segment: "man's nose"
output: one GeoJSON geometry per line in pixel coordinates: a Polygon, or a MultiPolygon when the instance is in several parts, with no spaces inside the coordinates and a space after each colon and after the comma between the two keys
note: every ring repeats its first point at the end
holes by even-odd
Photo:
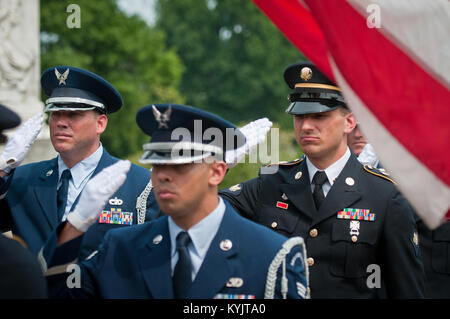
{"type": "Polygon", "coordinates": [[[301,121],[301,129],[304,131],[310,131],[314,128],[314,124],[312,119],[309,117],[303,117],[301,121]]]}
{"type": "MultiPolygon", "coordinates": [[[[58,127],[67,127],[69,124],[69,118],[64,114],[52,114],[52,117],[55,123],[58,127]]],[[[57,113],[59,113],[58,111],[57,113]]]]}
{"type": "Polygon", "coordinates": [[[172,180],[170,172],[170,169],[167,167],[159,167],[155,169],[154,167],[152,170],[152,177],[156,177],[159,182],[169,182],[172,180]]]}

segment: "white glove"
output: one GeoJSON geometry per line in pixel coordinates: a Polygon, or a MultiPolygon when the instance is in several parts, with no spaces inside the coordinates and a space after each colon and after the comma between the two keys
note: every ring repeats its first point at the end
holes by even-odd
{"type": "Polygon", "coordinates": [[[251,122],[240,128],[240,130],[246,138],[246,143],[241,147],[235,150],[231,150],[226,152],[225,156],[225,160],[227,164],[228,170],[238,164],[241,159],[247,155],[259,144],[265,141],[266,136],[273,124],[273,123],[266,118],[262,118],[251,122]]]}
{"type": "Polygon", "coordinates": [[[364,146],[364,147],[362,151],[358,157],[358,159],[364,166],[364,164],[368,164],[373,166],[377,166],[379,162],[379,161],[372,146],[368,143],[364,146]]]}
{"type": "Polygon", "coordinates": [[[86,185],[80,195],[80,199],[73,212],[68,215],[67,220],[77,229],[82,232],[86,232],[89,227],[97,221],[102,210],[106,203],[125,181],[128,172],[130,168],[131,164],[128,160],[122,160],[104,169],[92,178],[86,185]]]}
{"type": "Polygon", "coordinates": [[[3,152],[0,157],[0,169],[8,173],[12,169],[18,167],[24,159],[28,152],[31,146],[34,142],[38,135],[41,129],[43,123],[44,117],[44,113],[38,113],[29,119],[22,125],[19,128],[15,133],[8,141],[5,147],[3,152]]]}

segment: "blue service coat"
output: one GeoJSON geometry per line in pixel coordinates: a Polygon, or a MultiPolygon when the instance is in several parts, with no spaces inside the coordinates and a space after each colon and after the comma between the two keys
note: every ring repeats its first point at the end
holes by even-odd
{"type": "MultiPolygon", "coordinates": [[[[130,298],[145,298],[168,299],[174,298],[172,282],[170,249],[171,247],[167,215],[150,222],[131,228],[116,229],[108,232],[97,254],[90,259],[79,263],[80,269],[81,287],[68,289],[66,285],[66,277],[61,277],[57,281],[49,279],[50,297],[66,297],[68,293],[73,297],[130,298]]],[[[226,210],[222,221],[188,293],[187,299],[196,298],[230,297],[240,295],[257,299],[264,298],[265,289],[269,266],[287,238],[238,215],[230,205],[226,202],[226,210]],[[227,239],[231,241],[232,247],[228,250],[221,248],[221,242],[227,239]]],[[[286,273],[288,281],[288,298],[299,298],[305,296],[306,286],[305,265],[301,245],[295,245],[286,258],[286,273]]],[[[56,240],[56,234],[47,245],[44,254],[49,259],[53,256],[63,257],[59,260],[53,259],[53,264],[63,264],[71,260],[70,243],[60,246],[54,251],[56,240]]],[[[280,284],[282,273],[281,268],[276,271],[275,297],[280,297],[280,284]]]]}
{"type": "MultiPolygon", "coordinates": [[[[58,169],[57,158],[49,160],[33,163],[18,167],[8,179],[7,184],[10,184],[5,197],[2,201],[2,208],[0,212],[0,227],[3,231],[10,230],[16,235],[20,236],[26,243],[30,251],[37,254],[61,221],[57,218],[57,197],[58,169]]],[[[150,180],[150,174],[149,170],[133,164],[130,169],[125,182],[113,196],[123,201],[122,205],[112,205],[108,202],[103,210],[107,211],[113,208],[119,208],[124,212],[133,212],[133,225],[137,225],[136,201],[150,180]]],[[[96,223],[89,228],[85,235],[80,250],[80,258],[84,259],[97,249],[107,231],[112,228],[123,226],[118,224],[96,223]]],[[[104,148],[102,156],[92,176],[94,176],[103,169],[117,162],[119,159],[111,156],[104,148]]],[[[147,200],[146,220],[152,219],[158,213],[159,209],[152,191],[147,200]]],[[[73,210],[78,201],[78,196],[71,210],[73,210]]],[[[4,185],[1,190],[5,191],[4,185]]]]}

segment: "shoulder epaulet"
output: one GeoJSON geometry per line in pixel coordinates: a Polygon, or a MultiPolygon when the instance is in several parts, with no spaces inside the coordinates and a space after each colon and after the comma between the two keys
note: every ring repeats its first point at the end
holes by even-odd
{"type": "Polygon", "coordinates": [[[267,167],[274,166],[274,165],[285,166],[290,166],[298,164],[303,161],[304,157],[301,157],[301,158],[293,160],[294,161],[283,161],[276,163],[268,164],[267,167]]]}
{"type": "Polygon", "coordinates": [[[393,183],[393,184],[397,184],[384,169],[379,169],[374,167],[374,166],[367,164],[366,164],[362,167],[364,167],[364,170],[372,174],[385,179],[393,183]]]}

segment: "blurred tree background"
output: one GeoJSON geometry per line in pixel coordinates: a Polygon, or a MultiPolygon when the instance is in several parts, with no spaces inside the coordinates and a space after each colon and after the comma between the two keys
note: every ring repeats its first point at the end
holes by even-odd
{"type": "MultiPolygon", "coordinates": [[[[293,132],[291,117],[284,112],[288,105],[287,96],[289,90],[283,79],[284,67],[305,58],[278,30],[262,12],[249,0],[154,0],[156,19],[154,25],[148,25],[139,15],[129,15],[122,11],[115,0],[103,0],[97,1],[77,0],[81,13],[81,29],[69,29],[66,22],[68,15],[66,9],[72,1],[60,0],[41,0],[41,70],[57,65],[71,65],[87,69],[102,76],[118,89],[124,99],[124,105],[120,111],[109,116],[109,125],[101,140],[108,151],[116,156],[129,159],[136,163],[142,151],[142,145],[150,140],[138,128],[135,121],[135,115],[138,109],[150,103],[163,102],[183,103],[211,111],[241,126],[250,121],[267,116],[279,130],[279,160],[291,160],[300,156],[293,132]]],[[[227,187],[256,176],[261,163],[251,164],[239,164],[228,173],[221,187],[227,187]]]]}
{"type": "Polygon", "coordinates": [[[121,93],[124,103],[121,110],[108,116],[109,120],[108,128],[102,136],[102,142],[108,151],[114,155],[123,158],[142,150],[142,144],[150,141],[136,125],[135,114],[139,108],[155,101],[172,101],[180,103],[185,102],[178,89],[184,67],[182,62],[174,50],[167,47],[164,32],[149,26],[140,18],[136,16],[129,17],[120,10],[115,0],[92,1],[88,0],[77,0],[81,15],[81,28],[68,28],[65,23],[70,14],[65,10],[72,1],[58,0],[42,0],[41,5],[41,71],[56,65],[69,65],[83,68],[100,75],[113,85],[121,93]]]}

